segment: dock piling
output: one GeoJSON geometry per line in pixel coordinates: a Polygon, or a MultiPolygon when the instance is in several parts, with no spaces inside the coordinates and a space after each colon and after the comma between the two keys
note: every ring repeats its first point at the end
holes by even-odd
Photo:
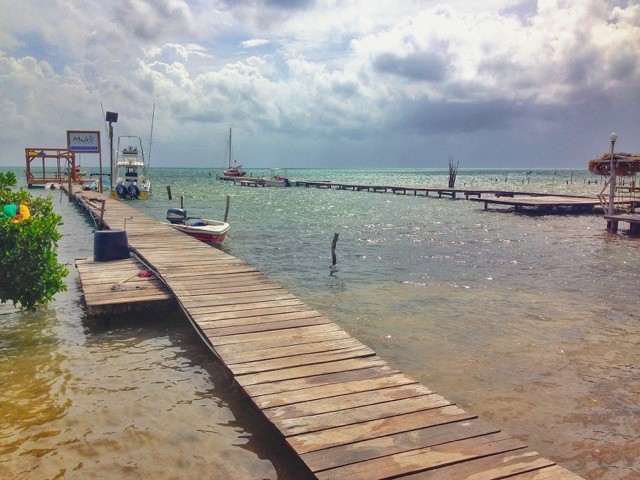
{"type": "Polygon", "coordinates": [[[339,235],[338,233],[334,233],[334,235],[331,246],[332,260],[332,267],[336,267],[335,266],[337,262],[336,253],[336,246],[338,239],[339,235]]]}
{"type": "Polygon", "coordinates": [[[230,204],[230,195],[227,195],[226,198],[226,203],[224,217],[224,222],[227,222],[230,204]]]}

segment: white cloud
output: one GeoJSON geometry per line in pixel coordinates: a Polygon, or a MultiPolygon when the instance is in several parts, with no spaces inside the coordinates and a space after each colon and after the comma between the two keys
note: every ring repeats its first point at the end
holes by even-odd
{"type": "MultiPolygon", "coordinates": [[[[436,135],[465,133],[471,149],[477,135],[493,132],[502,139],[525,128],[529,135],[548,135],[550,127],[596,129],[604,117],[626,116],[627,129],[640,123],[627,104],[640,96],[640,50],[631,46],[640,45],[640,5],[601,0],[452,2],[445,5],[427,1],[340,1],[243,3],[127,0],[44,3],[26,0],[11,3],[0,21],[0,50],[2,110],[0,141],[16,146],[15,124],[28,137],[53,130],[51,124],[39,125],[37,119],[56,111],[59,126],[75,122],[101,124],[97,106],[100,101],[122,114],[119,128],[146,129],[151,105],[157,104],[160,131],[169,142],[196,141],[215,128],[226,129],[231,124],[250,132],[254,141],[274,144],[269,135],[288,136],[290,147],[316,136],[315,146],[339,137],[351,142],[350,151],[372,151],[358,139],[386,137],[385,149],[407,145],[407,135],[424,148],[436,135]],[[43,13],[30,23],[25,22],[34,11],[43,13]],[[584,113],[604,112],[591,120],[584,113]]],[[[625,129],[605,124],[604,131],[625,129]]]]}
{"type": "Polygon", "coordinates": [[[241,46],[245,47],[246,48],[253,48],[266,45],[270,43],[270,41],[265,39],[252,39],[241,42],[241,46]]]}

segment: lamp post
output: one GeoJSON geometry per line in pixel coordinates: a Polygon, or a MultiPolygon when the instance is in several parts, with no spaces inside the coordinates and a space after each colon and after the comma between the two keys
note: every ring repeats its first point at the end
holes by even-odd
{"type": "Polygon", "coordinates": [[[610,191],[609,198],[608,215],[614,215],[614,203],[616,180],[616,163],[614,157],[614,151],[615,143],[618,137],[617,133],[610,133],[610,145],[611,143],[610,152],[610,191]]]}
{"type": "MultiPolygon", "coordinates": [[[[110,156],[110,193],[113,189],[113,153],[113,127],[112,123],[116,123],[118,120],[118,113],[112,112],[106,112],[106,116],[105,120],[109,123],[109,134],[110,156]]],[[[102,178],[100,178],[100,190],[102,193],[102,178]]]]}

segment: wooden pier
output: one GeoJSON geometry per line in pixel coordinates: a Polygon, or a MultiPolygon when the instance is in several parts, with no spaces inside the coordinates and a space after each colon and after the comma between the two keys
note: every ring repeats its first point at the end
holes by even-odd
{"type": "Polygon", "coordinates": [[[530,210],[580,213],[591,212],[602,203],[597,197],[591,197],[518,191],[434,187],[416,186],[355,184],[336,183],[327,181],[294,181],[295,186],[357,191],[363,191],[400,194],[426,197],[432,195],[442,198],[463,199],[483,202],[486,210],[489,204],[513,207],[516,212],[530,210]]]}
{"type": "Polygon", "coordinates": [[[471,198],[470,200],[484,203],[484,210],[488,209],[488,204],[513,207],[516,212],[521,212],[527,209],[558,212],[565,211],[587,213],[591,213],[596,207],[600,205],[600,200],[596,198],[579,197],[548,195],[550,196],[523,196],[508,198],[471,198]]]}
{"type": "Polygon", "coordinates": [[[581,478],[551,461],[507,433],[453,404],[441,395],[391,367],[370,348],[353,338],[339,326],[306,305],[248,263],[198,241],[142,214],[127,202],[121,202],[93,192],[83,192],[76,195],[77,201],[95,215],[103,214],[103,222],[112,229],[122,229],[125,221],[130,248],[168,288],[202,339],[229,370],[237,384],[317,479],[452,479],[469,478],[482,479],[573,480],[581,478]],[[104,199],[104,212],[95,206],[104,199]]]}
{"type": "Polygon", "coordinates": [[[152,308],[166,308],[174,305],[174,296],[159,279],[145,268],[143,264],[133,259],[133,258],[104,262],[97,262],[90,259],[76,259],[76,264],[79,274],[88,315],[101,315],[134,311],[152,308]]]}
{"type": "Polygon", "coordinates": [[[618,226],[619,222],[624,222],[629,223],[629,229],[628,233],[632,236],[640,235],[640,215],[634,214],[619,214],[615,215],[605,215],[604,217],[607,222],[607,229],[613,233],[616,233],[618,230],[618,226]]]}

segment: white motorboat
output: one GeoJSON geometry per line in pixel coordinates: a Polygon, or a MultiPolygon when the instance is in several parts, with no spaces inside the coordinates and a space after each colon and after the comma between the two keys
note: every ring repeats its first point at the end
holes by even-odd
{"type": "Polygon", "coordinates": [[[186,210],[180,209],[168,209],[166,217],[172,227],[197,239],[212,246],[218,246],[222,244],[231,226],[227,223],[222,221],[206,219],[199,217],[188,217],[186,210]]]}

